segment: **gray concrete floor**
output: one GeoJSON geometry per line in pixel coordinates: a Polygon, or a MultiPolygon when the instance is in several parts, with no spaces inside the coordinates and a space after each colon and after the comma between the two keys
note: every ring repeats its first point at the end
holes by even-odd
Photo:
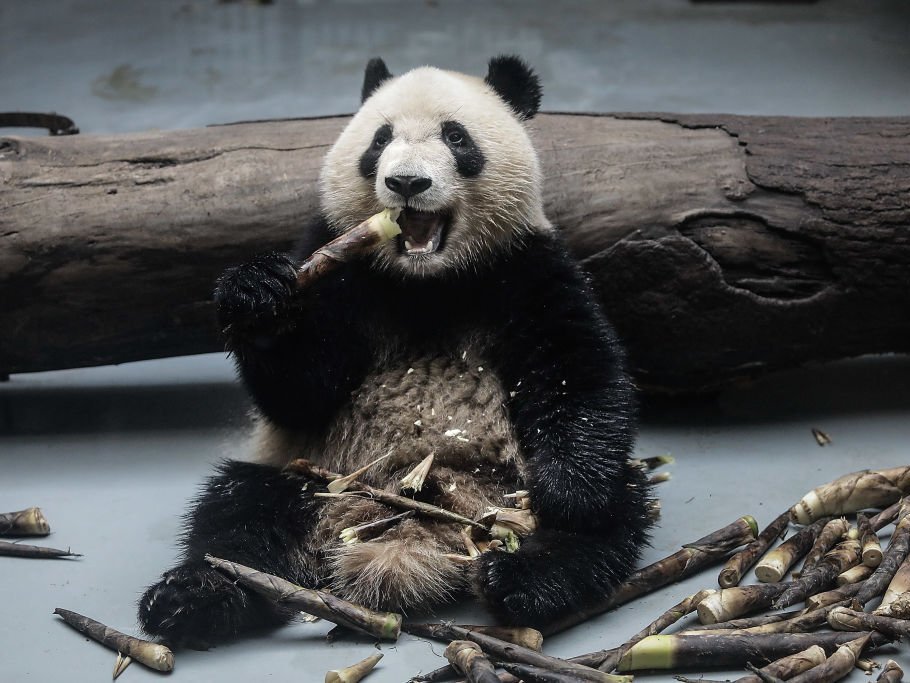
{"type": "MultiPolygon", "coordinates": [[[[910,2],[826,0],[806,7],[751,3],[691,5],[683,0],[631,0],[624,2],[446,2],[277,0],[273,7],[209,1],[108,2],[101,0],[0,3],[0,110],[54,110],[72,116],[85,133],[183,127],[244,119],[336,113],[355,109],[364,61],[381,54],[396,72],[424,62],[481,73],[487,57],[500,52],[519,52],[541,71],[549,110],[707,111],[815,115],[896,115],[910,112],[910,2]]],[[[102,680],[114,665],[111,653],[78,637],[49,615],[57,605],[84,612],[126,631],[135,627],[135,599],[174,558],[180,512],[215,460],[244,454],[247,403],[222,355],[210,355],[101,368],[15,376],[0,389],[0,510],[42,505],[55,531],[46,542],[85,553],[77,562],[44,562],[0,558],[0,681],[102,680]]],[[[677,458],[673,480],[662,487],[663,518],[644,560],[649,562],[747,512],[766,523],[810,488],[850,470],[906,463],[910,428],[910,360],[885,357],[794,371],[701,403],[670,403],[647,410],[638,450],[643,456],[671,451],[677,458]],[[817,425],[835,441],[821,450],[809,432],[817,425]]],[[[321,680],[325,670],[349,664],[373,651],[366,640],[324,644],[325,624],[301,625],[208,652],[180,652],[174,677],[187,681],[321,680]]],[[[710,571],[551,639],[547,651],[566,656],[617,644],[682,597],[715,582],[710,571]]],[[[382,649],[387,655],[370,681],[397,681],[440,665],[442,646],[407,638],[382,649]]],[[[480,606],[464,604],[439,615],[477,623],[487,618],[480,606]]],[[[150,678],[156,675],[134,664],[122,680],[150,678]]],[[[670,680],[666,674],[640,678],[670,680]]]]}

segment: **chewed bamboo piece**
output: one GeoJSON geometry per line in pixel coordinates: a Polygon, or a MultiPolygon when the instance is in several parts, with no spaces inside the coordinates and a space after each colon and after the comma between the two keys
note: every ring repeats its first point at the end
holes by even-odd
{"type": "Polygon", "coordinates": [[[378,638],[396,641],[401,631],[401,614],[376,612],[365,607],[351,603],[326,592],[304,588],[279,577],[233,562],[205,554],[205,562],[259,594],[286,605],[290,605],[331,622],[378,638]]]}
{"type": "Polygon", "coordinates": [[[728,588],[738,585],[744,575],[761,557],[774,542],[786,532],[790,519],[790,514],[788,510],[780,515],[759,534],[758,538],[728,560],[718,575],[718,584],[723,588],[728,588]]]}
{"type": "Polygon", "coordinates": [[[126,669],[133,661],[131,657],[122,655],[124,654],[118,652],[114,667],[112,673],[112,680],[116,680],[126,669]]]}
{"type": "Polygon", "coordinates": [[[891,617],[851,610],[846,607],[836,607],[827,614],[827,622],[832,628],[842,631],[853,631],[874,630],[896,639],[910,637],[910,621],[891,617]]]}
{"type": "Polygon", "coordinates": [[[545,635],[557,633],[599,614],[693,574],[725,558],[729,552],[754,540],[759,531],[754,517],[747,515],[704,537],[686,545],[674,554],[636,571],[617,587],[613,594],[576,613],[550,624],[544,631],[545,635]]]}
{"type": "Polygon", "coordinates": [[[174,656],[171,650],[163,645],[127,635],[86,616],[61,608],[56,608],[53,613],[58,615],[69,625],[78,631],[107,647],[144,665],[157,671],[168,672],[174,669],[174,656]]]}
{"type": "Polygon", "coordinates": [[[822,663],[789,680],[795,683],[829,683],[840,680],[852,672],[863,651],[872,638],[872,634],[865,634],[839,646],[835,652],[822,663]]]}
{"type": "Polygon", "coordinates": [[[457,640],[451,642],[445,649],[444,655],[453,667],[467,678],[468,683],[500,683],[494,667],[485,655],[479,645],[471,641],[457,640]]]}
{"type": "Polygon", "coordinates": [[[340,493],[346,490],[362,475],[374,466],[389,457],[392,453],[388,453],[361,467],[348,475],[340,476],[330,481],[327,486],[327,490],[332,493],[340,493]]]}
{"type": "Polygon", "coordinates": [[[829,483],[814,489],[805,495],[792,509],[793,518],[801,524],[808,524],[820,517],[850,513],[869,508],[879,508],[888,506],[910,492],[910,465],[882,470],[865,470],[845,475],[829,483]]]}
{"type": "Polygon", "coordinates": [[[806,529],[816,528],[815,535],[815,541],[806,555],[801,571],[804,574],[815,567],[822,558],[838,543],[846,536],[849,526],[845,518],[839,517],[825,523],[825,518],[816,521],[806,529]]]}
{"type": "Polygon", "coordinates": [[[297,287],[305,287],[342,264],[371,252],[378,246],[400,234],[401,230],[396,221],[400,213],[400,209],[386,209],[374,215],[317,250],[298,267],[297,276],[297,287]]]}
{"type": "Polygon", "coordinates": [[[857,583],[864,581],[871,576],[874,570],[873,568],[864,564],[859,564],[849,569],[838,576],[836,582],[838,586],[857,583]]]}
{"type": "Polygon", "coordinates": [[[876,683],[900,683],[903,678],[903,669],[893,660],[888,660],[876,680],[876,683]]]}
{"type": "Polygon", "coordinates": [[[383,657],[383,653],[377,653],[343,669],[333,670],[328,671],[325,676],[324,683],[357,683],[373,670],[377,664],[383,657]]]}
{"type": "MultiPolygon", "coordinates": [[[[792,679],[799,674],[825,662],[827,656],[824,649],[816,644],[805,650],[779,659],[763,667],[759,670],[762,674],[786,680],[792,679]]],[[[762,678],[756,674],[751,674],[737,679],[732,683],[762,683],[762,678]]]]}
{"type": "Polygon", "coordinates": [[[756,566],[755,573],[759,581],[767,583],[781,581],[793,565],[810,551],[826,526],[822,519],[803,529],[774,549],[767,553],[756,566]]]}
{"type": "Polygon", "coordinates": [[[427,457],[413,467],[411,471],[400,480],[401,490],[408,490],[416,492],[420,491],[431,468],[435,458],[435,453],[430,453],[427,457]]]}
{"type": "Polygon", "coordinates": [[[75,553],[68,549],[64,550],[55,548],[17,543],[4,541],[0,541],[0,555],[18,557],[38,559],[49,559],[83,557],[80,553],[75,553]]]}
{"type": "Polygon", "coordinates": [[[804,573],[797,581],[792,582],[784,592],[773,603],[774,609],[780,609],[805,600],[809,596],[826,589],[836,582],[836,577],[860,562],[861,545],[857,539],[842,541],[832,550],[827,553],[818,565],[808,572],[804,573]]]}
{"type": "Polygon", "coordinates": [[[873,569],[879,566],[883,558],[883,554],[879,538],[877,534],[873,529],[870,521],[868,517],[860,513],[857,517],[857,525],[859,532],[860,540],[862,547],[861,557],[862,564],[873,569]]]}
{"type": "Polygon", "coordinates": [[[42,511],[37,507],[31,507],[24,510],[12,512],[0,513],[0,536],[14,537],[33,536],[47,536],[50,532],[50,527],[42,511]]]}
{"type": "Polygon", "coordinates": [[[889,615],[890,611],[890,605],[902,596],[910,592],[910,558],[905,558],[888,585],[881,602],[875,609],[873,613],[889,615]]]}

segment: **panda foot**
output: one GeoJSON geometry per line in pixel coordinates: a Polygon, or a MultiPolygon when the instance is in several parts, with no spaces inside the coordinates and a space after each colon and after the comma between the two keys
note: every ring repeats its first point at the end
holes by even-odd
{"type": "Polygon", "coordinates": [[[228,640],[253,627],[274,621],[274,612],[253,595],[247,593],[222,574],[200,561],[183,564],[165,573],[162,580],[148,589],[139,601],[139,619],[144,632],[159,637],[171,645],[200,649],[228,640]]]}
{"type": "Polygon", "coordinates": [[[218,280],[214,296],[219,320],[223,327],[264,329],[272,326],[286,316],[294,298],[296,289],[296,268],[290,258],[284,254],[272,253],[259,256],[246,263],[226,270],[218,280]]]}

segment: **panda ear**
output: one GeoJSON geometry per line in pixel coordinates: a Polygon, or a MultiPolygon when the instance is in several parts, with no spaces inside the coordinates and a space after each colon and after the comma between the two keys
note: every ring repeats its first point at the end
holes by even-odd
{"type": "Polygon", "coordinates": [[[382,58],[375,57],[371,59],[367,64],[365,71],[362,89],[362,102],[369,98],[376,89],[385,81],[393,77],[382,58]]]}
{"type": "Polygon", "coordinates": [[[530,67],[520,58],[516,56],[502,55],[490,59],[489,68],[485,81],[513,110],[522,119],[530,119],[538,112],[542,94],[539,79],[530,67]]]}

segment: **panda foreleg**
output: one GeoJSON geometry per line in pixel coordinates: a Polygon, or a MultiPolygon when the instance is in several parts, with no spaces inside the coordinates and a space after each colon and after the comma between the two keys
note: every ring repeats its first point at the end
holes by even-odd
{"type": "Polygon", "coordinates": [[[312,496],[319,486],[303,477],[269,466],[228,460],[220,466],[217,474],[210,478],[187,516],[187,526],[182,540],[184,548],[183,562],[163,575],[162,580],[150,587],[139,601],[139,618],[144,630],[175,645],[206,647],[254,629],[279,625],[288,621],[294,614],[240,587],[204,562],[203,556],[207,553],[244,564],[282,577],[304,586],[313,586],[317,580],[315,558],[307,553],[306,541],[315,525],[319,503],[312,496]]]}

